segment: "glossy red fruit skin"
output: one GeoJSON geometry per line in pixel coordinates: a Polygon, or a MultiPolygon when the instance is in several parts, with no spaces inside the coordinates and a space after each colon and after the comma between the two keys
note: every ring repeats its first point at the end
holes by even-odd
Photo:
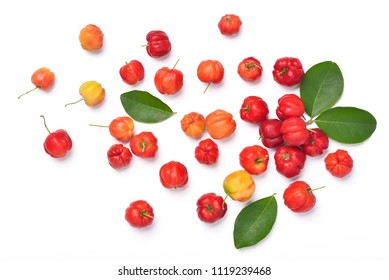
{"type": "Polygon", "coordinates": [[[199,63],[197,70],[197,76],[200,81],[206,83],[208,83],[208,85],[204,91],[205,92],[210,84],[217,84],[221,83],[224,77],[224,67],[220,61],[216,60],[204,60],[199,63]]]}
{"type": "Polygon", "coordinates": [[[275,119],[267,119],[263,121],[260,123],[259,132],[261,141],[264,146],[268,148],[275,148],[283,144],[284,142],[280,128],[281,128],[282,122],[278,119],[273,118],[275,119]]]}
{"type": "Polygon", "coordinates": [[[259,175],[265,172],[267,169],[269,159],[269,155],[267,150],[264,148],[258,145],[254,145],[250,146],[247,146],[240,152],[239,157],[239,161],[241,166],[248,172],[252,175],[259,175]]]}
{"type": "Polygon", "coordinates": [[[228,36],[232,36],[238,33],[239,33],[242,23],[242,22],[239,16],[234,14],[227,14],[223,16],[222,16],[218,23],[218,26],[219,30],[223,35],[228,36]]]}
{"type": "Polygon", "coordinates": [[[283,194],[284,204],[291,210],[298,213],[310,211],[316,204],[316,198],[311,188],[306,182],[302,181],[295,181],[288,186],[285,190],[283,194]]]}
{"type": "Polygon", "coordinates": [[[309,137],[309,132],[306,127],[306,124],[304,120],[298,117],[290,117],[283,121],[280,130],[285,143],[292,146],[297,146],[305,144],[308,141],[309,137]]]}
{"type": "Polygon", "coordinates": [[[213,223],[223,218],[226,214],[228,207],[222,196],[218,196],[214,193],[206,193],[199,198],[196,203],[197,207],[197,214],[200,220],[206,223],[213,223]]]}
{"type": "Polygon", "coordinates": [[[240,118],[246,122],[247,122],[255,124],[259,123],[263,121],[268,117],[269,111],[267,103],[261,98],[257,96],[249,96],[244,99],[244,100],[241,106],[240,113],[240,118]]]}
{"type": "Polygon", "coordinates": [[[130,143],[129,143],[132,153],[137,156],[143,158],[153,158],[155,157],[158,150],[158,139],[152,132],[144,131],[138,134],[134,135],[130,140],[130,143]]]}
{"type": "Polygon", "coordinates": [[[282,96],[282,97],[278,99],[278,104],[276,110],[276,114],[278,118],[282,121],[290,117],[300,117],[304,114],[305,110],[305,107],[303,102],[300,97],[294,94],[286,94],[282,96]]]}
{"type": "Polygon", "coordinates": [[[219,156],[219,151],[218,146],[212,139],[208,138],[205,139],[200,141],[198,145],[195,149],[195,157],[199,163],[207,165],[211,165],[216,164],[219,156]]]}
{"type": "Polygon", "coordinates": [[[296,146],[290,146],[287,145],[283,146],[279,146],[274,154],[275,163],[277,172],[283,175],[287,178],[291,178],[299,175],[305,164],[306,156],[302,149],[296,146]]]}
{"type": "Polygon", "coordinates": [[[146,48],[146,50],[149,56],[155,58],[159,58],[165,56],[170,53],[172,46],[168,36],[164,31],[158,30],[154,30],[149,32],[146,36],[147,43],[146,48]]]}
{"type": "Polygon", "coordinates": [[[139,228],[144,228],[150,226],[154,220],[154,214],[153,209],[149,203],[147,201],[143,200],[136,200],[129,205],[125,211],[125,219],[132,227],[139,228]]]}
{"type": "Polygon", "coordinates": [[[273,77],[275,81],[281,85],[292,87],[300,83],[304,75],[304,72],[302,64],[300,60],[296,58],[292,57],[282,57],[284,58],[277,59],[274,65],[273,73],[273,77]]]}
{"type": "Polygon", "coordinates": [[[237,69],[238,74],[244,81],[251,82],[255,82],[260,79],[262,75],[263,69],[259,60],[253,57],[248,57],[244,59],[238,64],[238,71],[237,69]]]}
{"type": "Polygon", "coordinates": [[[127,63],[120,68],[119,73],[123,81],[124,82],[130,85],[134,85],[143,80],[145,76],[145,74],[144,67],[140,61],[136,60],[131,60],[131,61],[127,63]]]}
{"type": "Polygon", "coordinates": [[[123,146],[122,144],[115,144],[111,146],[107,152],[107,156],[109,164],[112,168],[117,169],[121,169],[129,165],[132,159],[132,154],[128,148],[123,146]]]}
{"type": "Polygon", "coordinates": [[[44,149],[47,154],[54,158],[64,158],[72,148],[72,141],[69,135],[65,130],[61,129],[60,129],[53,132],[49,133],[44,142],[44,149]]]}
{"type": "Polygon", "coordinates": [[[156,73],[154,79],[154,83],[158,91],[162,94],[170,95],[174,95],[176,94],[182,89],[184,76],[182,72],[180,70],[176,69],[170,69],[167,67],[161,67],[156,73]]]}
{"type": "Polygon", "coordinates": [[[161,183],[165,188],[170,189],[174,188],[175,189],[181,189],[187,185],[189,177],[188,178],[188,173],[187,169],[185,165],[179,162],[175,161],[171,161],[161,166],[159,173],[161,183]]]}
{"type": "Polygon", "coordinates": [[[337,149],[336,151],[327,155],[324,160],[326,169],[334,176],[339,178],[343,178],[350,174],[353,168],[354,162],[353,164],[353,159],[346,150],[341,149],[337,149]]]}
{"type": "Polygon", "coordinates": [[[304,151],[306,155],[313,157],[319,156],[323,154],[324,150],[328,149],[329,143],[329,139],[326,133],[324,133],[321,129],[317,128],[314,128],[309,130],[309,138],[307,142],[306,143],[302,145],[303,151],[304,151]]]}

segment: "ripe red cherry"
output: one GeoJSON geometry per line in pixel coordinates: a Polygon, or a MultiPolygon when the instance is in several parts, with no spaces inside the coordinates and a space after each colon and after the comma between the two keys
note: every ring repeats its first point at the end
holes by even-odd
{"type": "Polygon", "coordinates": [[[278,119],[273,118],[275,119],[267,119],[261,122],[259,130],[260,138],[264,146],[270,148],[275,148],[279,146],[284,143],[284,142],[280,128],[281,128],[282,122],[278,119]]]}
{"type": "Polygon", "coordinates": [[[223,218],[227,211],[227,205],[223,197],[218,196],[214,193],[206,193],[199,198],[196,203],[197,207],[197,213],[200,220],[206,223],[213,223],[223,218]]]}
{"type": "Polygon", "coordinates": [[[334,176],[340,178],[346,177],[349,173],[350,174],[353,168],[353,160],[352,158],[346,150],[339,149],[334,152],[330,153],[326,156],[324,160],[326,169],[334,176]]]}
{"type": "Polygon", "coordinates": [[[199,163],[207,165],[212,165],[216,163],[219,156],[219,151],[218,146],[212,139],[208,138],[205,139],[200,141],[198,145],[195,149],[195,157],[199,163]]]}
{"type": "Polygon", "coordinates": [[[309,137],[308,141],[304,144],[303,143],[302,147],[306,155],[313,157],[318,156],[323,154],[324,150],[328,148],[329,144],[329,139],[326,133],[324,133],[321,129],[317,128],[312,128],[314,129],[309,130],[309,137]]]}
{"type": "Polygon", "coordinates": [[[238,69],[237,71],[240,77],[245,81],[250,82],[254,82],[260,79],[263,70],[261,64],[259,60],[253,57],[248,57],[244,59],[238,64],[238,69]]]}
{"type": "Polygon", "coordinates": [[[304,114],[305,110],[305,107],[303,102],[300,97],[294,94],[286,94],[279,98],[278,101],[278,105],[276,109],[276,114],[278,118],[282,121],[290,117],[300,117],[304,114]]]}
{"type": "Polygon", "coordinates": [[[302,119],[298,117],[290,117],[283,121],[280,130],[285,143],[292,146],[297,146],[305,144],[308,141],[309,137],[309,132],[306,127],[305,121],[302,119]]]}
{"type": "Polygon", "coordinates": [[[153,158],[155,157],[158,150],[158,140],[152,132],[144,131],[138,134],[134,135],[130,140],[130,147],[132,152],[137,156],[143,158],[153,158]]]}
{"type": "Polygon", "coordinates": [[[116,169],[121,169],[129,165],[131,161],[132,157],[132,155],[129,149],[121,144],[113,144],[109,149],[107,153],[108,163],[109,161],[110,166],[116,169]]]}
{"type": "Polygon", "coordinates": [[[142,63],[137,60],[131,60],[131,61],[127,63],[120,68],[119,73],[121,77],[124,82],[130,85],[134,85],[143,80],[145,75],[144,68],[142,64],[142,63]]]}
{"type": "Polygon", "coordinates": [[[160,180],[162,184],[165,188],[170,189],[174,188],[177,189],[181,189],[187,184],[188,180],[188,173],[187,169],[184,164],[181,163],[177,161],[171,161],[161,166],[159,173],[160,177],[160,180]]]}
{"type": "Polygon", "coordinates": [[[288,208],[294,212],[306,212],[311,210],[315,206],[316,202],[316,198],[310,186],[306,182],[302,181],[295,181],[288,186],[285,190],[283,194],[284,203],[288,208]]]}
{"type": "Polygon", "coordinates": [[[231,36],[236,34],[239,33],[242,23],[240,17],[234,14],[227,14],[223,16],[222,16],[218,23],[218,27],[221,33],[222,34],[226,36],[231,36]]]}
{"type": "Polygon", "coordinates": [[[155,58],[159,58],[165,56],[170,53],[171,49],[171,43],[168,36],[164,31],[158,30],[154,30],[149,32],[146,36],[147,43],[146,48],[146,50],[149,56],[155,58]]]}
{"type": "Polygon", "coordinates": [[[31,77],[31,81],[35,86],[34,88],[24,93],[17,98],[19,98],[37,89],[42,89],[40,90],[46,91],[50,89],[54,83],[55,79],[55,74],[49,68],[43,67],[41,68],[40,68],[35,71],[34,72],[31,77]]]}
{"type": "Polygon", "coordinates": [[[64,158],[72,148],[72,141],[70,137],[66,131],[62,129],[57,130],[51,133],[46,124],[46,123],[45,119],[43,115],[41,115],[44,121],[44,125],[49,134],[46,138],[44,142],[44,148],[45,152],[54,158],[64,158]]]}
{"type": "Polygon", "coordinates": [[[269,110],[266,102],[261,98],[257,96],[249,96],[244,99],[244,100],[241,106],[240,113],[240,115],[241,119],[247,122],[255,124],[264,121],[267,117],[269,110]]]}
{"type": "Polygon", "coordinates": [[[177,60],[177,61],[173,68],[171,70],[167,67],[163,67],[158,70],[155,75],[154,79],[154,83],[158,91],[162,94],[172,95],[176,94],[180,91],[183,86],[183,73],[179,70],[175,68],[179,60],[177,60]]]}
{"type": "Polygon", "coordinates": [[[143,228],[151,225],[154,219],[154,214],[153,209],[149,203],[147,201],[143,200],[138,200],[133,202],[132,202],[125,211],[125,218],[128,223],[133,227],[139,228],[143,228]]]}

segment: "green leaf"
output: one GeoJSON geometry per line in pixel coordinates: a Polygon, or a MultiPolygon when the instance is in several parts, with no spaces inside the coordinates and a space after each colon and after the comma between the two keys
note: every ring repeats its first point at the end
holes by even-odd
{"type": "Polygon", "coordinates": [[[372,135],[376,128],[377,122],[374,116],[370,113],[361,109],[353,107],[334,107],[324,112],[314,120],[319,128],[323,130],[329,137],[339,142],[353,144],[362,142],[369,138],[372,135]]]}
{"type": "Polygon", "coordinates": [[[341,96],[342,94],[344,85],[343,76],[340,69],[336,63],[330,61],[326,61],[317,64],[312,67],[305,73],[300,86],[300,96],[305,106],[306,113],[312,118],[317,116],[326,110],[334,106],[341,96]]]}
{"type": "Polygon", "coordinates": [[[238,249],[245,247],[253,246],[265,238],[270,232],[275,222],[277,214],[277,203],[274,195],[268,197],[260,199],[248,205],[240,211],[235,221],[233,234],[235,247],[238,249]]]}
{"type": "Polygon", "coordinates": [[[158,98],[145,91],[134,90],[127,92],[123,93],[120,97],[122,105],[127,114],[135,120],[139,122],[148,123],[155,123],[160,122],[167,119],[173,115],[174,113],[170,107],[165,103],[158,98]]]}

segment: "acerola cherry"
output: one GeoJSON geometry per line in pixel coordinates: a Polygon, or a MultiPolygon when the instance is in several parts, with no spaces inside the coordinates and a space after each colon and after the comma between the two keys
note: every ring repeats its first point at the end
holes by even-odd
{"type": "Polygon", "coordinates": [[[250,82],[254,82],[260,79],[261,78],[263,69],[259,60],[253,57],[247,57],[240,62],[238,66],[238,70],[237,71],[240,77],[245,81],[250,82]]]}
{"type": "Polygon", "coordinates": [[[171,49],[171,43],[168,36],[164,31],[158,30],[154,30],[149,32],[146,36],[147,43],[146,48],[147,53],[150,57],[157,58],[165,56],[170,53],[171,49]]]}
{"type": "Polygon", "coordinates": [[[152,132],[149,132],[145,131],[133,136],[130,140],[130,147],[132,152],[137,156],[143,158],[153,158],[155,157],[158,150],[158,140],[154,135],[152,132]]]}
{"type": "Polygon", "coordinates": [[[131,60],[131,61],[127,63],[120,68],[119,73],[121,77],[124,82],[130,85],[134,85],[143,80],[145,75],[144,68],[142,64],[142,63],[137,60],[131,60]]]}
{"type": "Polygon", "coordinates": [[[84,50],[91,51],[97,51],[101,49],[103,45],[104,34],[103,33],[99,27],[93,24],[88,24],[82,29],[81,30],[79,34],[79,39],[81,46],[84,50]]]}
{"type": "Polygon", "coordinates": [[[168,189],[173,189],[171,188],[179,189],[183,188],[188,182],[188,173],[187,169],[184,164],[181,163],[177,161],[171,161],[167,163],[163,165],[162,165],[159,172],[160,180],[163,186],[168,189]]]}
{"type": "Polygon", "coordinates": [[[223,80],[224,74],[224,68],[222,64],[219,61],[215,60],[205,60],[199,63],[197,70],[197,75],[199,80],[205,83],[207,83],[207,87],[205,88],[204,93],[206,92],[212,82],[214,84],[219,84],[223,80]]]}
{"type": "Polygon", "coordinates": [[[163,67],[158,70],[155,75],[154,79],[154,83],[158,91],[162,94],[172,95],[176,94],[180,91],[183,86],[183,73],[179,70],[175,68],[179,60],[177,60],[177,61],[173,68],[171,70],[167,67],[163,67]]]}
{"type": "Polygon", "coordinates": [[[218,27],[222,35],[231,36],[236,34],[239,33],[242,23],[240,17],[234,14],[227,14],[223,16],[222,16],[219,22],[218,23],[218,27]]]}
{"type": "Polygon", "coordinates": [[[282,57],[284,58],[277,59],[274,65],[273,76],[274,80],[278,83],[285,86],[292,86],[296,85],[300,83],[304,75],[304,71],[301,63],[299,59],[291,57],[282,57]]]}
{"type": "Polygon", "coordinates": [[[225,139],[229,137],[233,134],[236,129],[236,122],[234,119],[232,114],[226,111],[221,109],[217,109],[206,116],[205,122],[207,131],[212,138],[220,140],[225,139]]]}
{"type": "Polygon", "coordinates": [[[260,125],[259,130],[260,138],[264,146],[270,148],[275,148],[279,146],[284,143],[284,140],[282,136],[281,130],[280,130],[282,123],[279,119],[267,119],[261,122],[260,125]]]}
{"type": "Polygon", "coordinates": [[[95,81],[87,81],[82,84],[79,89],[79,93],[82,97],[82,98],[74,102],[68,103],[64,106],[72,105],[82,101],[84,101],[87,106],[93,107],[98,105],[104,100],[105,96],[105,90],[101,85],[101,84],[95,81]]]}
{"type": "Polygon", "coordinates": [[[131,161],[132,157],[132,154],[128,148],[123,146],[122,144],[113,144],[109,149],[107,153],[108,163],[109,161],[110,166],[116,169],[121,169],[129,165],[131,161]]]}
{"type": "Polygon", "coordinates": [[[31,77],[31,81],[35,86],[34,88],[24,93],[17,98],[19,99],[23,96],[37,89],[42,89],[40,90],[46,91],[50,89],[54,83],[55,79],[55,75],[49,68],[43,67],[41,68],[40,68],[35,71],[34,72],[31,77]]]}
{"type": "Polygon", "coordinates": [[[247,146],[240,152],[239,157],[239,161],[241,166],[248,172],[253,175],[259,175],[263,173],[267,170],[268,160],[269,162],[269,156],[268,151],[264,148],[258,145],[253,145],[251,146],[247,146]]]}
{"type": "Polygon", "coordinates": [[[264,121],[267,117],[269,110],[266,102],[261,98],[257,96],[249,96],[244,99],[244,100],[241,106],[240,113],[240,115],[241,119],[247,122],[255,124],[264,121]]]}
{"type": "Polygon", "coordinates": [[[234,200],[242,202],[248,201],[254,193],[255,189],[255,183],[250,173],[244,170],[237,170],[227,175],[223,182],[223,188],[227,196],[234,200]]]}
{"type": "Polygon", "coordinates": [[[57,130],[51,133],[46,124],[45,118],[42,114],[41,116],[44,121],[44,125],[49,134],[46,138],[44,142],[44,148],[45,152],[54,158],[61,158],[65,157],[72,148],[72,141],[70,137],[66,131],[62,129],[57,130]]]}
{"type": "Polygon", "coordinates": [[[180,122],[182,131],[188,136],[192,138],[200,138],[203,134],[205,130],[205,117],[201,114],[196,112],[192,112],[187,114],[182,118],[180,122]]]}
{"type": "Polygon", "coordinates": [[[328,148],[329,144],[329,139],[326,133],[324,133],[321,129],[317,128],[314,128],[309,130],[309,137],[308,141],[304,144],[303,143],[302,147],[306,155],[313,157],[317,156],[322,155],[324,150],[328,148]]]}
{"type": "Polygon", "coordinates": [[[305,110],[305,107],[303,102],[300,97],[294,94],[286,94],[279,98],[278,101],[278,105],[276,109],[276,114],[278,118],[282,121],[290,117],[300,117],[304,114],[305,110]]]}
{"type": "Polygon", "coordinates": [[[195,149],[195,157],[199,163],[208,165],[212,165],[216,163],[219,155],[219,151],[218,146],[212,139],[208,138],[205,139],[201,141],[200,141],[198,145],[195,149]]]}
{"type": "Polygon", "coordinates": [[[90,126],[103,127],[108,127],[111,135],[112,136],[119,141],[124,142],[128,142],[131,138],[133,136],[134,130],[134,122],[132,118],[127,116],[121,116],[123,117],[118,117],[112,120],[109,126],[103,125],[90,124],[90,126]]]}
{"type": "Polygon", "coordinates": [[[221,196],[218,196],[214,193],[206,193],[201,196],[197,201],[196,206],[197,204],[197,214],[200,220],[206,223],[213,223],[223,218],[227,211],[227,204],[221,196]]]}
{"type": "Polygon", "coordinates": [[[305,164],[306,156],[304,152],[300,148],[296,146],[289,146],[279,146],[274,154],[276,169],[278,172],[288,178],[296,177],[300,173],[303,168],[305,164]]]}
{"type": "Polygon", "coordinates": [[[154,214],[153,209],[149,203],[144,200],[138,200],[133,202],[129,205],[129,206],[125,211],[125,218],[128,223],[133,227],[139,228],[143,228],[151,225],[154,219],[154,214]]]}
{"type": "Polygon", "coordinates": [[[326,169],[334,176],[340,178],[342,178],[346,176],[351,173],[353,166],[353,160],[352,158],[346,150],[339,149],[332,153],[329,153],[324,160],[326,169]]]}
{"type": "Polygon", "coordinates": [[[284,203],[288,208],[294,212],[306,212],[311,210],[315,206],[316,202],[316,198],[310,186],[306,182],[302,181],[295,181],[288,186],[285,190],[283,194],[284,203]]]}
{"type": "Polygon", "coordinates": [[[308,141],[309,137],[309,132],[306,127],[305,121],[302,119],[298,117],[290,117],[283,121],[280,130],[285,143],[292,146],[297,146],[305,144],[308,141]]]}

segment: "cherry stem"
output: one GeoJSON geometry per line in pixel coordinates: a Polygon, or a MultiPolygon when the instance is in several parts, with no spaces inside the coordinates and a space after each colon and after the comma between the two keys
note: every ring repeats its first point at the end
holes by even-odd
{"type": "Polygon", "coordinates": [[[313,189],[311,189],[311,192],[321,189],[325,188],[325,186],[323,186],[313,189]]]}
{"type": "Polygon", "coordinates": [[[212,84],[210,83],[209,82],[203,93],[205,93],[210,86],[212,84]]]}
{"type": "Polygon", "coordinates": [[[39,88],[39,86],[36,86],[36,87],[24,93],[19,96],[18,95],[18,99],[19,99],[23,96],[39,88]]]}
{"type": "Polygon", "coordinates": [[[42,115],[39,116],[42,117],[44,122],[44,125],[49,134],[51,133],[46,124],[46,121],[44,116],[42,115]]]}
{"type": "Polygon", "coordinates": [[[106,128],[110,126],[104,125],[90,124],[89,125],[89,126],[100,127],[106,128]]]}
{"type": "Polygon", "coordinates": [[[180,60],[179,58],[174,65],[173,68],[174,70],[180,60]]]}
{"type": "Polygon", "coordinates": [[[146,210],[142,210],[140,211],[141,213],[142,218],[143,217],[147,217],[153,219],[154,217],[148,214],[146,210]]]}
{"type": "Polygon", "coordinates": [[[65,107],[69,106],[67,105],[72,105],[82,101],[85,99],[82,98],[78,100],[77,101],[65,104],[65,107]]]}
{"type": "Polygon", "coordinates": [[[223,200],[222,207],[223,211],[225,209],[224,205],[226,204],[226,201],[229,196],[228,192],[223,200]]]}

